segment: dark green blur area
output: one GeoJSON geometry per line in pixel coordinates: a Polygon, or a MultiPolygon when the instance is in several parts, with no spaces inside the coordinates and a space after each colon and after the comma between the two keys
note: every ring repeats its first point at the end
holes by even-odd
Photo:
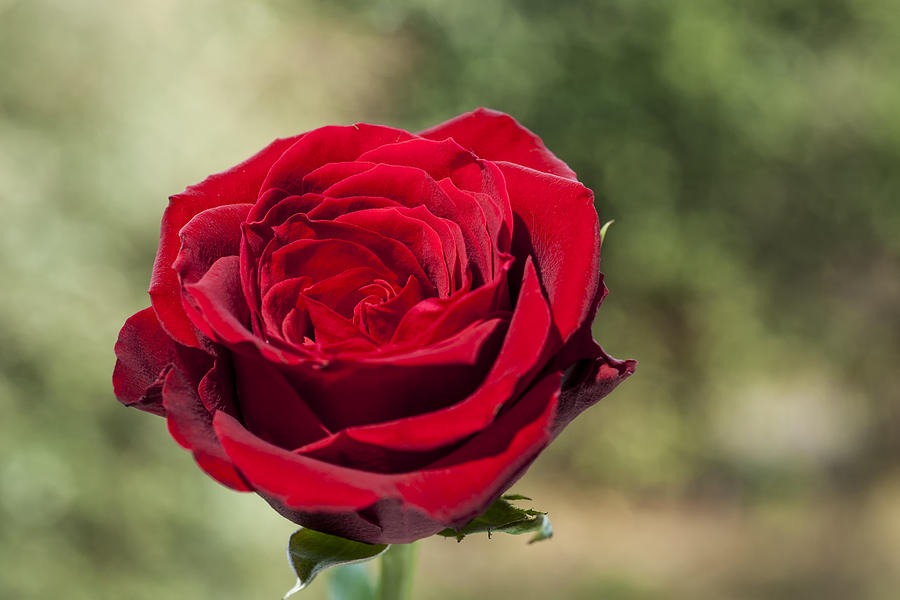
{"type": "MultiPolygon", "coordinates": [[[[208,479],[169,437],[163,420],[119,406],[111,393],[112,347],[124,318],[143,308],[165,197],[248,156],[272,139],[330,123],[377,122],[417,130],[481,105],[504,110],[540,135],[595,193],[601,220],[615,219],[602,250],[610,293],[595,324],[595,336],[612,355],[641,361],[635,377],[569,427],[515,488],[551,514],[555,537],[529,547],[518,537],[431,539],[421,545],[416,598],[731,599],[894,599],[900,584],[900,201],[900,9],[894,0],[481,1],[224,1],[0,0],[0,432],[0,599],[277,598],[293,585],[284,549],[293,527],[255,496],[230,492],[208,479]]],[[[299,597],[325,598],[324,580],[299,597]]]]}

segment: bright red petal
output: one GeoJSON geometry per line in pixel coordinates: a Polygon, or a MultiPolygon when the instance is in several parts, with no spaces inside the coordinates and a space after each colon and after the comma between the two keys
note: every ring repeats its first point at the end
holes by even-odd
{"type": "Polygon", "coordinates": [[[464,147],[470,149],[479,157],[494,161],[507,161],[551,174],[571,179],[577,179],[576,175],[567,165],[548,150],[540,138],[508,115],[498,111],[482,108],[463,114],[419,133],[423,137],[436,140],[451,138],[464,147]]]}
{"type": "Polygon", "coordinates": [[[599,223],[592,192],[576,181],[543,173],[507,162],[497,162],[506,179],[513,212],[516,221],[513,238],[513,254],[517,256],[534,255],[542,285],[550,302],[554,322],[563,341],[567,341],[588,318],[601,281],[599,269],[600,253],[599,223]]]}

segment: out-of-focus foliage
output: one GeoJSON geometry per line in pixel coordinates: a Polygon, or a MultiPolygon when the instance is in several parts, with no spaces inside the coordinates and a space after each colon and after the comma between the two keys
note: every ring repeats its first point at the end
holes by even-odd
{"type": "MultiPolygon", "coordinates": [[[[612,290],[594,329],[609,353],[641,361],[635,377],[572,425],[517,487],[551,513],[555,540],[527,547],[517,538],[431,540],[423,544],[417,598],[679,598],[893,598],[900,583],[900,369],[900,13],[893,0],[655,0],[438,2],[434,0],[115,2],[99,0],[0,0],[0,287],[0,598],[275,598],[292,584],[283,548],[292,527],[255,497],[228,492],[203,476],[166,434],[163,421],[119,406],[111,395],[112,345],[122,320],[143,306],[165,196],[246,157],[271,139],[332,122],[373,121],[419,129],[481,104],[509,112],[531,128],[595,190],[601,219],[617,219],[604,244],[604,270],[612,290]]],[[[312,585],[307,597],[322,598],[324,586],[312,585]]]]}

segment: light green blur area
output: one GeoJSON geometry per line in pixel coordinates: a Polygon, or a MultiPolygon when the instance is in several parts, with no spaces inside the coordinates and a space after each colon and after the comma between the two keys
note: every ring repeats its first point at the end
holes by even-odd
{"type": "MultiPolygon", "coordinates": [[[[377,122],[417,130],[479,105],[505,110],[534,130],[595,192],[601,221],[616,219],[605,240],[602,265],[612,292],[600,310],[594,334],[611,355],[640,360],[636,376],[568,428],[515,487],[550,513],[556,537],[529,547],[522,538],[432,539],[421,544],[416,599],[893,599],[900,587],[900,12],[893,0],[655,0],[438,2],[434,0],[316,2],[0,0],[0,489],[0,599],[276,599],[293,585],[284,549],[293,527],[254,495],[231,492],[206,477],[168,436],[164,420],[119,406],[111,393],[112,346],[123,320],[143,307],[166,197],[251,155],[272,139],[330,123],[377,122]]],[[[297,597],[325,599],[324,579],[297,597]]]]}

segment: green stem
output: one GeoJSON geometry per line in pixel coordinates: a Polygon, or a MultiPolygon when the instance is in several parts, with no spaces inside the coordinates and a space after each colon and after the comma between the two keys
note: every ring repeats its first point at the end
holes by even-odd
{"type": "Polygon", "coordinates": [[[415,543],[408,544],[394,544],[381,557],[381,572],[377,600],[410,600],[412,596],[412,587],[416,558],[417,547],[415,543]]]}

